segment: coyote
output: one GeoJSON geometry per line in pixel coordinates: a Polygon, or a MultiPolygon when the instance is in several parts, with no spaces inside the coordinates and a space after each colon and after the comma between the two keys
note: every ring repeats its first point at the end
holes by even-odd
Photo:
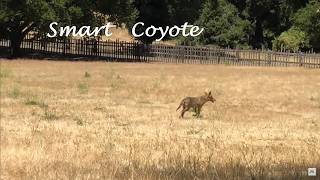
{"type": "Polygon", "coordinates": [[[210,91],[209,93],[205,92],[205,95],[197,97],[187,97],[182,100],[179,106],[176,110],[177,111],[180,107],[184,107],[183,108],[181,112],[180,118],[183,118],[185,112],[189,110],[192,107],[195,112],[196,113],[192,116],[196,116],[198,119],[200,116],[200,114],[202,106],[207,102],[210,101],[213,103],[216,101],[212,96],[210,91]]]}

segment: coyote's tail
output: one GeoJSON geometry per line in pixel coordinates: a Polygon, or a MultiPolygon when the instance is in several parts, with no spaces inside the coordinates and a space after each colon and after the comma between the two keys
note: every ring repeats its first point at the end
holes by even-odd
{"type": "Polygon", "coordinates": [[[176,110],[176,112],[179,108],[180,110],[181,105],[182,107],[182,101],[176,110]]]}

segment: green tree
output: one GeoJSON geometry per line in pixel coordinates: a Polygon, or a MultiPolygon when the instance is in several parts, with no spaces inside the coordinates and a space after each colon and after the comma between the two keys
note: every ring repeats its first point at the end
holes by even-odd
{"type": "Polygon", "coordinates": [[[162,1],[156,0],[136,0],[134,3],[135,7],[138,12],[138,16],[135,20],[135,21],[129,24],[129,29],[131,32],[133,25],[137,22],[143,22],[145,26],[138,26],[136,30],[136,33],[141,34],[139,33],[144,33],[144,35],[138,38],[141,41],[148,44],[152,43],[155,39],[157,39],[161,37],[161,33],[157,32],[154,36],[150,37],[146,36],[145,32],[146,28],[150,27],[151,26],[160,27],[164,27],[168,25],[171,25],[170,20],[170,18],[168,6],[168,1],[166,0],[162,1]]]}
{"type": "Polygon", "coordinates": [[[250,30],[250,21],[244,20],[239,17],[239,13],[236,7],[225,0],[217,0],[213,1],[211,0],[207,0],[204,5],[200,16],[196,24],[200,26],[206,28],[203,34],[196,38],[197,43],[204,44],[216,44],[220,46],[227,47],[227,46],[231,47],[248,46],[248,34],[250,30]]]}
{"type": "Polygon", "coordinates": [[[202,0],[171,0],[169,1],[168,2],[168,9],[170,17],[171,24],[177,25],[181,25],[185,23],[186,22],[192,23],[196,21],[198,18],[200,14],[203,2],[202,0]]]}
{"type": "Polygon", "coordinates": [[[291,28],[293,24],[293,18],[295,14],[299,9],[304,8],[309,1],[310,0],[283,0],[281,4],[280,5],[280,14],[279,12],[280,18],[280,31],[282,32],[287,30],[291,28]]]}
{"type": "Polygon", "coordinates": [[[128,12],[127,9],[121,9],[128,5],[129,0],[101,0],[99,1],[89,0],[15,0],[7,0],[7,7],[0,9],[0,35],[10,39],[11,42],[12,56],[18,56],[21,43],[25,36],[31,31],[35,34],[39,35],[44,34],[48,31],[49,24],[54,21],[59,23],[61,26],[68,25],[78,25],[76,26],[86,25],[97,26],[105,23],[106,18],[115,20],[117,22],[127,21],[126,19],[121,17],[128,17],[127,13],[131,14],[133,12],[128,12]]]}
{"type": "MultiPolygon", "coordinates": [[[[171,26],[175,25],[179,26],[187,22],[192,23],[198,18],[201,7],[201,0],[168,0],[158,1],[160,0],[135,0],[134,5],[137,12],[136,19],[132,22],[128,24],[129,30],[130,31],[132,30],[132,26],[137,22],[142,22],[146,25],[142,26],[144,27],[140,26],[135,31],[140,34],[140,33],[145,32],[146,28],[150,27],[152,25],[156,27],[161,27],[163,28],[167,26],[171,26]]],[[[156,39],[161,38],[161,33],[158,31],[154,36],[150,37],[144,35],[138,38],[141,41],[148,44],[152,43],[156,39]]],[[[171,38],[166,36],[165,39],[171,38]]]]}
{"type": "Polygon", "coordinates": [[[287,30],[291,27],[292,23],[291,19],[294,13],[299,9],[305,6],[308,0],[253,0],[228,0],[237,7],[240,13],[240,18],[250,21],[251,25],[253,31],[249,33],[250,39],[250,45],[256,48],[261,48],[266,47],[270,48],[272,45],[272,40],[283,32],[287,30]]]}
{"type": "MultiPolygon", "coordinates": [[[[21,42],[26,35],[31,31],[37,27],[40,29],[42,24],[48,23],[53,20],[58,18],[55,13],[53,7],[48,2],[41,0],[28,1],[26,0],[8,0],[7,7],[0,11],[0,28],[1,34],[11,40],[11,46],[13,50],[13,55],[16,56],[18,55],[21,42]]],[[[57,3],[56,6],[57,7],[61,6],[62,4],[57,3]]]]}
{"type": "Polygon", "coordinates": [[[138,12],[134,5],[134,0],[97,0],[97,9],[100,13],[108,15],[108,21],[110,21],[120,26],[123,24],[125,24],[128,26],[132,25],[137,17],[138,13],[138,12]]]}
{"type": "Polygon", "coordinates": [[[305,33],[311,47],[318,51],[320,51],[320,2],[317,0],[313,0],[304,8],[299,10],[295,15],[293,19],[294,23],[294,27],[297,28],[305,33]]]}

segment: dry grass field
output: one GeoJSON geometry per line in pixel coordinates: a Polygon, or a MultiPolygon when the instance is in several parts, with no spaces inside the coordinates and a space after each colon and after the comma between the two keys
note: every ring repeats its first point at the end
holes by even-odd
{"type": "Polygon", "coordinates": [[[319,172],[317,177],[307,177],[307,167],[316,167],[320,171],[320,70],[300,68],[279,68],[237,67],[218,65],[133,64],[123,63],[16,60],[10,61],[0,59],[1,65],[1,179],[215,179],[219,180],[236,179],[319,179],[319,172]],[[186,113],[186,119],[179,119],[179,113],[175,110],[184,96],[201,96],[206,89],[210,89],[217,101],[213,104],[209,102],[202,108],[202,117],[198,119],[193,117],[191,112],[186,113]]]}

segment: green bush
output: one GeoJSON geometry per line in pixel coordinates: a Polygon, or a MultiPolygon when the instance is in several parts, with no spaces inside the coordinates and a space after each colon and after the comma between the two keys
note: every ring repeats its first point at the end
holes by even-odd
{"type": "Polygon", "coordinates": [[[79,83],[78,85],[78,89],[80,94],[84,94],[88,93],[89,87],[87,83],[79,83]]]}
{"type": "Polygon", "coordinates": [[[282,50],[296,52],[302,49],[302,48],[306,48],[309,47],[308,39],[305,33],[302,31],[295,28],[292,28],[287,31],[283,32],[280,36],[273,41],[273,50],[277,50],[278,51],[282,50]]]}

